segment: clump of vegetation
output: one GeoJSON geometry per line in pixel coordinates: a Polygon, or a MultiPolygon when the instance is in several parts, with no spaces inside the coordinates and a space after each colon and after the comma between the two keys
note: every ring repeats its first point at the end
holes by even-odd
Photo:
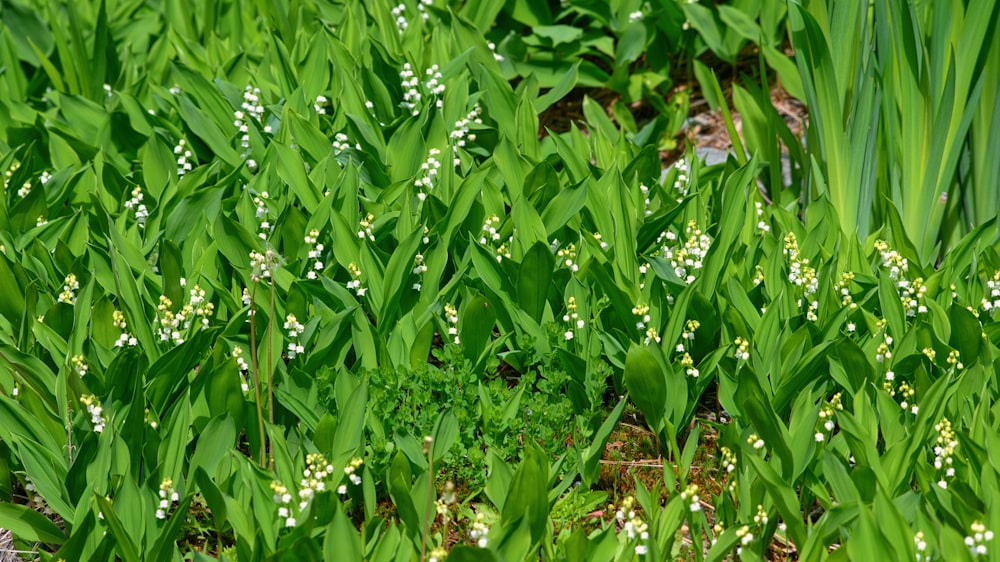
{"type": "Polygon", "coordinates": [[[44,560],[302,559],[365,560],[972,559],[991,557],[1000,520],[996,364],[1000,340],[999,163],[990,150],[998,141],[999,4],[989,2],[861,5],[806,3],[588,2],[300,1],[280,4],[110,1],[57,4],[18,0],[0,6],[7,33],[0,41],[0,167],[5,173],[0,215],[0,522],[13,548],[44,560]],[[691,107],[709,106],[734,143],[725,161],[709,165],[683,140],[691,107]],[[777,83],[810,112],[804,138],[795,135],[770,101],[777,83]]]}

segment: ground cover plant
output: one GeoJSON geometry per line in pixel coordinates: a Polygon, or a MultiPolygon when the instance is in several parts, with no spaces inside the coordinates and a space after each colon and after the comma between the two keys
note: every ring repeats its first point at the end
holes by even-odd
{"type": "Polygon", "coordinates": [[[962,560],[998,558],[992,530],[1000,529],[998,384],[1000,281],[997,220],[1000,42],[995,39],[1000,6],[984,1],[924,3],[762,2],[443,2],[106,0],[88,3],[20,0],[0,4],[0,170],[0,523],[11,552],[40,560],[845,560],[962,560]],[[693,95],[717,111],[735,145],[726,161],[708,166],[683,136],[693,95]],[[805,138],[797,137],[770,101],[776,83],[809,109],[805,138]],[[580,118],[547,119],[571,103],[580,118]]]}

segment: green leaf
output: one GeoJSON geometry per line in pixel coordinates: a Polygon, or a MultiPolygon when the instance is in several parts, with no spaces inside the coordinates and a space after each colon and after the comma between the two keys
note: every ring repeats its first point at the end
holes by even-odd
{"type": "Polygon", "coordinates": [[[394,457],[387,473],[388,487],[390,496],[395,504],[398,516],[409,536],[413,539],[418,540],[422,531],[418,514],[410,494],[411,476],[410,464],[403,452],[399,450],[394,457]]]}
{"type": "Polygon", "coordinates": [[[167,522],[160,530],[152,549],[144,559],[149,559],[158,562],[169,562],[178,552],[177,544],[178,536],[182,526],[188,520],[190,503],[194,497],[194,493],[189,493],[175,506],[173,512],[167,522]]]}
{"type": "Polygon", "coordinates": [[[448,562],[499,562],[497,555],[491,550],[463,545],[458,545],[450,551],[446,560],[448,562]]]}
{"type": "Polygon", "coordinates": [[[793,456],[789,447],[790,438],[787,429],[775,412],[765,395],[755,376],[744,376],[739,379],[737,395],[743,397],[742,404],[742,410],[747,416],[765,443],[777,456],[781,461],[781,467],[783,478],[789,479],[793,473],[794,467],[793,456]]]}
{"type": "Polygon", "coordinates": [[[16,537],[22,540],[33,542],[41,542],[60,545],[66,541],[66,537],[61,530],[44,515],[27,506],[5,502],[0,502],[0,528],[8,530],[16,537]]]}
{"type": "Polygon", "coordinates": [[[363,554],[361,538],[354,526],[348,518],[341,507],[337,507],[332,521],[328,527],[323,546],[324,558],[328,560],[342,559],[347,560],[363,560],[363,554]]]}
{"type": "Polygon", "coordinates": [[[648,347],[632,343],[626,357],[623,381],[632,400],[643,414],[649,426],[655,430],[662,426],[663,420],[666,419],[667,390],[664,370],[648,347]]]}
{"type": "MultiPolygon", "coordinates": [[[[97,493],[94,497],[102,514],[105,521],[118,544],[117,552],[125,562],[138,562],[140,559],[138,553],[138,549],[130,534],[126,531],[112,505],[111,501],[97,493]]],[[[127,514],[131,517],[140,517],[142,514],[127,514]]]]}
{"type": "Polygon", "coordinates": [[[508,524],[521,520],[527,524],[533,544],[539,542],[544,535],[548,523],[549,507],[547,497],[547,485],[549,477],[549,464],[543,451],[535,445],[529,445],[523,461],[514,474],[509,492],[501,513],[501,523],[508,524]]]}
{"type": "Polygon", "coordinates": [[[600,461],[605,452],[607,444],[624,410],[627,400],[622,398],[594,435],[591,445],[582,450],[580,466],[580,473],[584,486],[588,488],[597,482],[600,469],[600,461]]]}
{"type": "Polygon", "coordinates": [[[439,463],[444,457],[446,453],[450,450],[458,438],[459,430],[458,422],[452,410],[448,409],[439,415],[432,432],[431,457],[435,464],[439,463]]]}
{"type": "Polygon", "coordinates": [[[363,381],[352,393],[346,407],[340,412],[339,421],[334,439],[334,445],[333,454],[335,459],[347,458],[355,454],[361,445],[362,436],[368,400],[368,381],[363,381]]]}
{"type": "Polygon", "coordinates": [[[536,242],[526,253],[519,268],[517,287],[520,306],[537,322],[541,323],[547,300],[549,288],[555,263],[554,257],[548,245],[542,242],[536,242]]]}

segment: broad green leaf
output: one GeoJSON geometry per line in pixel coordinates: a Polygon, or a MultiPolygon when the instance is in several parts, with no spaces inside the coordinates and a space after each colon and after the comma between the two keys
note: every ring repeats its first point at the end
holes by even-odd
{"type": "Polygon", "coordinates": [[[660,428],[668,413],[666,409],[667,401],[667,389],[664,370],[648,347],[632,343],[627,353],[623,380],[632,400],[643,414],[651,428],[660,428]]]}
{"type": "Polygon", "coordinates": [[[547,244],[537,241],[526,253],[519,268],[517,287],[518,301],[521,307],[538,322],[542,322],[542,316],[545,309],[555,261],[552,252],[547,244]]]}
{"type": "Polygon", "coordinates": [[[545,533],[549,512],[547,497],[547,485],[549,477],[549,464],[544,453],[536,446],[528,446],[524,459],[514,474],[507,497],[503,505],[501,520],[503,524],[519,521],[525,522],[530,533],[532,543],[537,543],[545,533]]]}
{"type": "MultiPolygon", "coordinates": [[[[125,530],[118,515],[114,509],[111,500],[109,500],[99,494],[94,496],[98,507],[118,544],[117,552],[126,562],[139,561],[140,559],[137,546],[130,535],[125,530]]],[[[133,517],[140,514],[128,514],[133,517]]]]}
{"type": "Polygon", "coordinates": [[[62,544],[66,541],[66,537],[60,529],[45,516],[30,507],[6,502],[1,502],[0,507],[0,527],[9,530],[13,535],[22,540],[48,543],[57,545],[62,544]]]}

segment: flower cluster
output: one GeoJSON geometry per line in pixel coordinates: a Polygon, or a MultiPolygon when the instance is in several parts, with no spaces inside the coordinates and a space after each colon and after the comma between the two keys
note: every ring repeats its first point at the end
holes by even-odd
{"type": "Polygon", "coordinates": [[[177,155],[176,165],[178,177],[182,176],[193,169],[193,165],[190,160],[193,156],[192,152],[187,148],[185,139],[181,138],[175,146],[173,150],[174,154],[177,155]]]}
{"type": "Polygon", "coordinates": [[[355,291],[356,295],[360,297],[365,295],[367,288],[363,286],[361,281],[362,273],[359,267],[352,261],[348,266],[348,271],[352,279],[347,284],[347,288],[355,291]]]}
{"type": "MultiPolygon", "coordinates": [[[[434,105],[439,109],[443,107],[443,101],[440,96],[444,93],[446,87],[441,81],[443,77],[437,64],[433,65],[425,71],[426,79],[421,88],[421,82],[409,63],[405,63],[400,73],[402,89],[404,89],[403,100],[399,105],[404,109],[411,112],[414,117],[420,114],[419,106],[424,98],[424,92],[429,97],[438,97],[434,105]]],[[[400,20],[404,21],[401,10],[397,16],[397,25],[400,20]]]]}
{"type": "MultiPolygon", "coordinates": [[[[400,75],[404,91],[403,102],[399,105],[403,108],[411,111],[414,116],[419,115],[419,111],[416,107],[422,101],[422,95],[419,88],[419,79],[413,71],[411,66],[407,61],[402,68],[400,75]]],[[[405,19],[393,9],[393,13],[397,16],[397,26],[400,19],[405,23],[405,19]]],[[[405,9],[405,6],[401,4],[397,9],[401,8],[405,9]]],[[[405,29],[405,25],[400,31],[401,32],[405,29]]]]}
{"type": "MultiPolygon", "coordinates": [[[[721,457],[721,467],[724,473],[727,475],[734,473],[737,467],[737,458],[734,452],[726,446],[722,446],[719,450],[721,457]]],[[[735,492],[736,488],[736,480],[735,477],[729,481],[728,488],[730,492],[735,492]]]]}
{"type": "Polygon", "coordinates": [[[837,411],[843,410],[841,399],[841,393],[838,392],[821,408],[818,414],[818,421],[820,428],[815,435],[816,442],[823,442],[827,434],[831,433],[836,428],[836,424],[834,420],[837,411]]]}
{"type": "Polygon", "coordinates": [[[236,363],[239,370],[242,390],[245,394],[249,392],[248,375],[250,368],[243,356],[243,349],[239,346],[235,346],[232,351],[232,356],[236,363]]]}
{"type": "Polygon", "coordinates": [[[909,409],[910,412],[915,415],[919,412],[919,406],[912,402],[915,396],[915,389],[905,380],[899,384],[898,391],[902,398],[900,406],[903,410],[909,409]]]}
{"type": "Polygon", "coordinates": [[[914,545],[916,552],[916,562],[925,562],[931,560],[927,552],[927,544],[923,531],[918,531],[914,537],[914,545]]]}
{"type": "Polygon", "coordinates": [[[90,416],[90,421],[94,432],[99,433],[103,432],[107,422],[103,412],[103,409],[100,403],[94,395],[82,395],[79,400],[86,408],[87,412],[90,416]]]}
{"type": "Polygon", "coordinates": [[[490,241],[499,241],[501,237],[498,231],[500,223],[500,218],[495,214],[491,214],[484,223],[481,230],[483,234],[481,235],[479,240],[480,244],[486,245],[490,241]]]}
{"type": "Polygon", "coordinates": [[[273,494],[273,500],[278,506],[278,518],[284,520],[284,527],[294,527],[297,522],[289,508],[292,497],[287,488],[278,481],[273,481],[270,487],[273,494]]]}
{"type": "Polygon", "coordinates": [[[333,468],[322,454],[309,454],[306,458],[306,466],[303,471],[303,477],[300,481],[298,495],[299,500],[298,509],[301,513],[308,506],[310,501],[314,498],[316,492],[326,490],[326,479],[333,474],[333,468]]]}
{"type": "Polygon", "coordinates": [[[140,187],[136,186],[131,193],[131,198],[123,204],[126,209],[134,210],[136,221],[140,228],[143,228],[148,217],[149,213],[146,206],[142,203],[143,199],[143,193],[140,187]]]}
{"type": "Polygon", "coordinates": [[[742,556],[742,549],[750,544],[754,541],[754,535],[750,532],[750,528],[748,525],[744,525],[737,530],[736,535],[739,540],[740,545],[736,551],[738,556],[742,556]]]}
{"type": "MultiPolygon", "coordinates": [[[[334,135],[334,141],[332,145],[336,156],[352,148],[348,141],[348,135],[339,132],[334,135]]],[[[361,151],[361,145],[356,142],[354,148],[359,151],[361,151]]]]}
{"type": "MultiPolygon", "coordinates": [[[[703,261],[712,242],[711,238],[702,231],[696,222],[692,220],[688,224],[686,228],[687,239],[682,247],[675,249],[668,245],[663,245],[663,257],[669,261],[674,269],[675,274],[687,284],[693,283],[696,278],[695,272],[702,269],[703,261]]],[[[661,234],[661,239],[665,238],[669,241],[677,238],[672,232],[661,234]]]]}
{"type": "Polygon", "coordinates": [[[444,308],[446,319],[448,326],[448,334],[453,337],[453,343],[458,344],[461,342],[458,333],[458,321],[459,321],[457,309],[451,304],[449,303],[444,305],[444,308]]]}
{"type": "Polygon", "coordinates": [[[487,45],[492,54],[495,61],[498,62],[502,62],[506,59],[496,51],[496,44],[490,40],[487,45]]]}
{"type": "Polygon", "coordinates": [[[420,14],[422,20],[426,22],[429,18],[429,14],[426,10],[426,6],[430,6],[433,4],[433,0],[418,0],[417,7],[420,14]]]}
{"type": "MultiPolygon", "coordinates": [[[[401,3],[390,10],[392,14],[396,19],[397,30],[401,36],[408,27],[409,23],[404,14],[406,10],[406,4],[401,3]]],[[[404,68],[408,68],[408,62],[404,68]]]]}
{"type": "Polygon", "coordinates": [[[836,283],[834,288],[840,296],[841,300],[841,305],[853,309],[857,308],[857,304],[854,302],[849,290],[851,284],[854,280],[855,276],[853,272],[846,271],[841,274],[840,280],[836,283]]]}
{"type": "Polygon", "coordinates": [[[885,331],[883,334],[883,341],[879,343],[876,349],[876,361],[879,363],[883,363],[887,359],[891,359],[892,355],[891,346],[893,342],[893,338],[885,331]]]}
{"type": "Polygon", "coordinates": [[[506,242],[499,245],[496,249],[496,259],[499,264],[504,259],[511,259],[510,246],[512,246],[513,240],[513,236],[510,236],[506,242]]]}
{"type": "Polygon", "coordinates": [[[265,190],[253,198],[253,202],[255,206],[255,216],[259,222],[259,232],[258,237],[263,240],[267,239],[268,234],[274,230],[274,226],[269,222],[269,209],[268,205],[269,195],[265,190]]]}
{"type": "Polygon", "coordinates": [[[422,174],[414,183],[418,190],[417,197],[423,202],[426,198],[427,194],[434,186],[441,165],[440,158],[440,150],[436,148],[431,148],[428,152],[428,157],[426,161],[422,163],[420,168],[422,174]]]}
{"type": "MultiPolygon", "coordinates": [[[[264,109],[260,102],[261,89],[247,85],[244,90],[243,95],[243,100],[241,104],[241,110],[234,111],[234,124],[238,129],[241,135],[241,146],[242,150],[241,157],[245,160],[247,167],[251,170],[256,169],[257,165],[256,161],[249,158],[250,154],[250,141],[249,130],[247,120],[248,117],[260,123],[263,117],[264,109]]],[[[263,128],[265,133],[271,133],[271,127],[268,125],[263,128]]]]}
{"type": "Polygon", "coordinates": [[[253,251],[249,253],[251,269],[250,279],[254,282],[258,282],[271,278],[272,270],[277,264],[278,257],[275,251],[271,249],[267,249],[264,253],[253,251]]]}
{"type": "Polygon", "coordinates": [[[476,543],[479,548],[486,548],[488,543],[487,535],[489,534],[490,529],[485,520],[485,515],[481,512],[477,512],[475,518],[471,523],[469,530],[469,537],[476,543]]]}
{"type": "Polygon", "coordinates": [[[764,219],[763,214],[764,216],[763,204],[757,200],[754,204],[755,206],[755,213],[758,221],[756,227],[761,233],[766,233],[770,231],[770,227],[764,219]]]}
{"type": "MultiPolygon", "coordinates": [[[[646,285],[646,277],[649,271],[649,264],[645,263],[641,263],[638,268],[639,274],[639,286],[640,290],[644,289],[646,285]]],[[[673,303],[672,296],[668,294],[667,303],[672,304],[673,303]]]]}
{"type": "Polygon", "coordinates": [[[650,307],[647,305],[640,303],[633,307],[632,313],[639,319],[636,324],[636,330],[643,330],[651,320],[651,317],[649,313],[650,307]]]}
{"type": "Polygon", "coordinates": [[[192,319],[196,317],[201,319],[199,323],[202,328],[207,328],[210,322],[210,317],[214,311],[214,304],[206,300],[206,291],[196,284],[189,292],[188,302],[175,312],[171,310],[173,303],[168,297],[161,295],[157,309],[156,321],[159,325],[156,332],[161,341],[172,341],[175,345],[179,345],[185,341],[183,332],[188,331],[192,325],[192,319]]]}
{"type": "Polygon", "coordinates": [[[636,512],[634,508],[635,504],[635,499],[631,496],[626,496],[623,500],[621,505],[615,512],[615,518],[618,524],[621,525],[628,541],[639,539],[640,543],[635,546],[635,553],[640,556],[648,553],[648,546],[644,543],[649,540],[648,525],[636,512]]]}
{"type": "Polygon", "coordinates": [[[639,187],[641,193],[643,198],[644,215],[647,216],[651,215],[653,212],[651,208],[651,201],[650,196],[649,187],[642,182],[639,187]]]}
{"type": "Polygon", "coordinates": [[[988,553],[986,543],[992,541],[994,535],[991,530],[987,530],[982,522],[978,521],[974,521],[970,527],[972,534],[971,536],[966,536],[964,540],[965,544],[969,547],[974,558],[985,557],[988,553]]]}
{"type": "Polygon", "coordinates": [[[765,446],[765,442],[755,433],[751,433],[747,439],[747,443],[752,446],[754,450],[761,450],[765,446]]]}
{"type": "Polygon", "coordinates": [[[81,378],[85,376],[88,372],[89,368],[87,364],[83,355],[74,355],[71,359],[71,363],[74,370],[81,378]]]}
{"type": "Polygon", "coordinates": [[[26,180],[22,186],[18,189],[17,193],[19,197],[23,198],[30,194],[31,188],[31,180],[26,180]]]}
{"type": "Polygon", "coordinates": [[[949,351],[949,354],[946,360],[947,363],[953,367],[956,371],[964,369],[964,364],[960,360],[960,354],[958,350],[952,349],[954,350],[949,351]]]}
{"type": "MultiPolygon", "coordinates": [[[[358,469],[363,465],[363,459],[356,457],[351,460],[351,462],[344,468],[344,472],[351,484],[358,487],[362,482],[361,478],[357,473],[358,469]]],[[[346,484],[341,484],[336,491],[340,495],[347,495],[347,489],[346,484]]]]}
{"type": "Polygon", "coordinates": [[[373,224],[375,219],[373,213],[368,213],[365,217],[360,220],[359,227],[357,234],[358,238],[362,240],[367,239],[371,241],[376,241],[373,232],[373,224]]]}
{"type": "Polygon", "coordinates": [[[155,515],[157,519],[166,519],[168,510],[170,509],[172,502],[175,503],[179,501],[179,495],[173,487],[172,479],[166,478],[161,482],[158,495],[160,499],[158,505],[155,515]]]}
{"type": "Polygon", "coordinates": [[[982,298],[981,305],[984,310],[993,314],[997,308],[1000,308],[1000,268],[993,273],[992,279],[988,279],[986,283],[989,294],[988,298],[984,297],[982,298]]]}
{"type": "Polygon", "coordinates": [[[441,497],[434,501],[434,511],[437,517],[441,517],[441,522],[447,525],[451,520],[451,506],[458,501],[458,497],[455,493],[455,483],[450,480],[444,483],[444,492],[442,492],[441,497]]]}
{"type": "Polygon", "coordinates": [[[746,361],[750,360],[749,347],[749,342],[745,339],[741,337],[737,337],[734,341],[735,350],[734,352],[734,356],[737,360],[746,361]]]}
{"type": "Polygon", "coordinates": [[[287,347],[287,358],[292,359],[304,352],[304,348],[298,338],[304,330],[304,326],[299,322],[294,314],[289,313],[286,317],[283,327],[287,332],[287,336],[289,340],[287,347]]]}
{"type": "Polygon", "coordinates": [[[37,488],[31,480],[30,476],[26,475],[24,487],[31,508],[46,515],[53,515],[54,511],[50,508],[41,495],[37,492],[37,488]]]}
{"type": "MultiPolygon", "coordinates": [[[[20,168],[20,162],[15,160],[10,166],[4,173],[4,190],[7,191],[10,186],[10,182],[14,173],[20,168]]],[[[30,182],[26,182],[26,186],[22,186],[22,189],[26,188],[30,191],[30,182]]]]}
{"type": "Polygon", "coordinates": [[[758,504],[757,507],[756,513],[754,517],[754,523],[760,526],[765,526],[769,523],[769,518],[767,513],[762,504],[758,504]]]}
{"type": "Polygon", "coordinates": [[[935,456],[934,461],[934,468],[940,472],[940,478],[937,485],[942,488],[947,488],[947,480],[955,476],[954,460],[953,456],[958,445],[954,431],[950,422],[947,418],[942,418],[940,422],[935,425],[934,429],[938,434],[933,451],[935,456]]]}
{"type": "Polygon", "coordinates": [[[75,291],[79,289],[80,285],[75,274],[70,273],[65,278],[62,292],[58,295],[58,302],[73,305],[76,301],[76,295],[75,291]]]}
{"type": "Polygon", "coordinates": [[[923,278],[918,277],[911,282],[904,280],[897,281],[897,288],[903,308],[907,317],[914,317],[918,314],[925,314],[928,310],[926,305],[922,304],[927,290],[923,278]]]}
{"type": "Polygon", "coordinates": [[[575,335],[575,330],[584,328],[585,324],[584,320],[580,318],[577,309],[576,297],[570,296],[567,303],[567,311],[562,320],[567,324],[567,329],[563,336],[567,341],[573,339],[575,335]]]}
{"type": "Polygon", "coordinates": [[[452,142],[453,162],[454,166],[460,166],[461,162],[458,156],[458,148],[466,146],[466,141],[475,142],[477,136],[473,133],[470,133],[469,123],[482,124],[480,116],[482,110],[478,102],[469,113],[464,117],[455,122],[453,129],[449,135],[452,142]]]}
{"type": "Polygon", "coordinates": [[[313,262],[306,275],[307,279],[317,279],[318,272],[323,270],[324,264],[320,259],[325,248],[323,244],[318,242],[319,232],[317,229],[311,229],[309,233],[304,237],[304,241],[309,247],[307,256],[313,262]]]}
{"type": "Polygon", "coordinates": [[[315,99],[313,105],[314,109],[318,115],[326,115],[326,106],[329,102],[328,98],[323,95],[318,95],[315,99]]]}
{"type": "Polygon", "coordinates": [[[118,310],[113,310],[113,325],[123,331],[115,343],[115,347],[134,346],[138,345],[137,339],[126,331],[127,325],[124,314],[118,310]]]}
{"type": "Polygon", "coordinates": [[[678,203],[682,201],[683,197],[687,195],[689,188],[689,166],[686,157],[683,157],[672,165],[677,169],[677,174],[673,186],[674,190],[677,191],[680,196],[677,200],[678,203]]]}
{"type": "Polygon", "coordinates": [[[789,261],[789,268],[788,281],[801,290],[801,295],[797,302],[798,306],[802,307],[804,301],[806,305],[806,316],[808,320],[813,322],[817,321],[816,311],[818,307],[818,302],[815,298],[818,288],[818,280],[815,269],[809,265],[809,259],[801,257],[798,246],[796,237],[794,233],[790,232],[785,235],[783,252],[789,261]]]}
{"type": "Polygon", "coordinates": [[[687,350],[687,345],[694,342],[695,338],[695,333],[700,326],[700,322],[696,320],[689,320],[685,323],[685,327],[682,332],[681,337],[682,341],[676,345],[675,351],[679,353],[683,353],[687,350]],[[684,342],[688,342],[688,344],[684,342]]]}
{"type": "Polygon", "coordinates": [[[427,91],[434,96],[438,96],[435,106],[440,110],[443,106],[443,101],[440,97],[445,91],[446,88],[444,84],[440,82],[443,77],[436,63],[425,71],[426,79],[424,86],[427,91]]]}
{"type": "Polygon", "coordinates": [[[412,286],[412,289],[419,292],[422,288],[422,276],[428,269],[425,263],[423,254],[417,253],[414,258],[414,266],[411,272],[419,278],[412,286]]]}
{"type": "Polygon", "coordinates": [[[685,352],[681,355],[680,362],[681,366],[685,369],[686,375],[693,378],[697,378],[700,374],[699,370],[695,368],[693,360],[689,353],[685,352]]]}
{"type": "MultiPolygon", "coordinates": [[[[264,108],[260,103],[260,98],[261,92],[259,88],[248,85],[244,88],[243,96],[243,100],[241,104],[241,109],[250,117],[258,122],[262,120],[264,112],[264,108]]],[[[270,131],[265,129],[265,133],[270,131]]]]}
{"type": "Polygon", "coordinates": [[[698,494],[699,490],[699,486],[696,484],[689,484],[680,495],[682,500],[689,503],[689,509],[692,513],[701,511],[702,507],[700,502],[700,498],[698,494]]]}
{"type": "Polygon", "coordinates": [[[889,269],[889,278],[896,281],[900,276],[908,271],[908,260],[894,250],[891,250],[887,242],[883,240],[876,240],[874,243],[874,249],[879,252],[882,267],[889,269]]]}
{"type": "Polygon", "coordinates": [[[557,261],[557,266],[567,268],[574,272],[577,272],[579,268],[577,262],[576,264],[577,254],[575,244],[569,243],[563,248],[559,248],[556,253],[557,261]]]}
{"type": "Polygon", "coordinates": [[[632,12],[628,15],[629,23],[633,23],[637,21],[641,21],[644,16],[643,11],[639,10],[632,12]]]}

